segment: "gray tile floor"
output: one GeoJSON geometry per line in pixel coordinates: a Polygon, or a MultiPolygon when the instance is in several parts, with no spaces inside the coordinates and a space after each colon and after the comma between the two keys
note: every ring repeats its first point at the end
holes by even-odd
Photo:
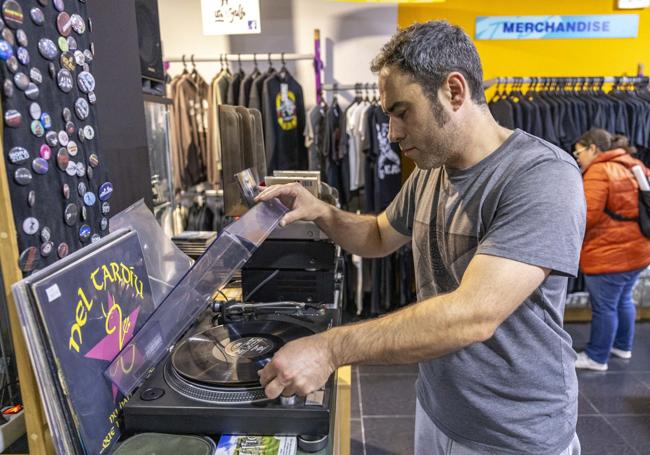
{"type": "MultiPolygon", "coordinates": [[[[583,455],[650,455],[650,323],[637,323],[633,357],[629,361],[612,358],[609,363],[609,371],[605,373],[579,372],[579,414],[577,430],[581,443],[583,455]]],[[[362,366],[353,368],[353,379],[351,425],[352,436],[351,455],[407,455],[413,452],[413,437],[415,398],[414,385],[417,373],[416,366],[362,366]]],[[[567,329],[573,338],[575,349],[581,349],[587,343],[589,336],[589,324],[567,324],[567,329]]]]}

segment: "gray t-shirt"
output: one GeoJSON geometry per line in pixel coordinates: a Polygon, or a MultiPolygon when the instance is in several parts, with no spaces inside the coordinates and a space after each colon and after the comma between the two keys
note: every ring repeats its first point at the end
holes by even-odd
{"type": "Polygon", "coordinates": [[[499,326],[493,337],[437,359],[420,363],[416,395],[424,410],[447,436],[484,453],[557,454],[569,445],[574,435],[577,418],[577,382],[570,336],[563,330],[563,314],[568,276],[576,275],[585,224],[585,203],[581,175],[574,160],[566,152],[518,129],[497,150],[469,169],[460,171],[443,168],[414,171],[386,212],[389,222],[398,231],[412,238],[419,301],[456,290],[469,263],[476,253],[497,256],[551,269],[551,274],[516,311],[499,326]]]}

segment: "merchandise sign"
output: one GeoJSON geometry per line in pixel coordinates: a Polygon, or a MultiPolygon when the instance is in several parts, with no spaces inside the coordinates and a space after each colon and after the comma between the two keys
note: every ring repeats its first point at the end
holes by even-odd
{"type": "Polygon", "coordinates": [[[561,16],[499,16],[477,17],[475,36],[476,40],[503,40],[536,39],[592,38],[636,38],[638,34],[639,14],[618,14],[615,15],[561,16]]]}
{"type": "Polygon", "coordinates": [[[217,35],[250,34],[261,33],[260,11],[259,0],[201,0],[203,28],[203,35],[217,35]]]}

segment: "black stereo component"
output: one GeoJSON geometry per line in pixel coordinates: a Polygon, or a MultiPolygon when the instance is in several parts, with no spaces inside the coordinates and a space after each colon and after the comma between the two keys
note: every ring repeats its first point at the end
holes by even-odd
{"type": "Polygon", "coordinates": [[[143,78],[149,81],[160,84],[164,83],[164,75],[159,17],[157,0],[135,0],[140,57],[141,73],[143,78]]]}
{"type": "Polygon", "coordinates": [[[242,269],[242,288],[244,300],[253,302],[290,301],[329,303],[334,302],[337,285],[337,267],[336,246],[328,240],[291,240],[269,239],[260,246],[242,269]]]}

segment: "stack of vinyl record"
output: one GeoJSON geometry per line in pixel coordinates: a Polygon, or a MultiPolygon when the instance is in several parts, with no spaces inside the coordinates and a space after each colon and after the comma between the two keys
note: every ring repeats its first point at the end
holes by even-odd
{"type": "Polygon", "coordinates": [[[172,240],[179,249],[189,256],[196,259],[201,256],[212,242],[217,237],[217,233],[212,231],[186,231],[173,237],[172,240]]]}

